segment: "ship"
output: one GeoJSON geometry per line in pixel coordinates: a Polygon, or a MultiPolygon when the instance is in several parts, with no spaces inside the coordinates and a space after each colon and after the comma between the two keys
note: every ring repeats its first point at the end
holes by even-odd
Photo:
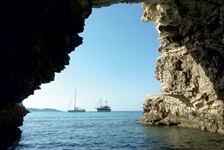
{"type": "Polygon", "coordinates": [[[105,103],[103,106],[102,102],[102,101],[101,97],[97,104],[97,107],[94,108],[97,109],[98,112],[110,112],[111,110],[111,108],[107,105],[108,101],[106,100],[105,99],[105,103]]]}
{"type": "Polygon", "coordinates": [[[85,109],[76,107],[76,97],[77,89],[75,89],[75,91],[71,99],[70,103],[68,107],[68,112],[85,112],[85,109]],[[69,110],[70,104],[71,106],[72,101],[74,101],[74,108],[69,110]]]}

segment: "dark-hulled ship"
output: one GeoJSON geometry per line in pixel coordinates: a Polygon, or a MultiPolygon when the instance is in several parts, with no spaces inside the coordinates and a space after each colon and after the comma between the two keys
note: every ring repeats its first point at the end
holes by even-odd
{"type": "Polygon", "coordinates": [[[106,104],[108,103],[106,99],[105,101],[105,105],[102,104],[102,102],[101,97],[97,105],[99,106],[95,108],[98,110],[96,111],[101,112],[110,112],[111,110],[111,108],[106,104]]]}

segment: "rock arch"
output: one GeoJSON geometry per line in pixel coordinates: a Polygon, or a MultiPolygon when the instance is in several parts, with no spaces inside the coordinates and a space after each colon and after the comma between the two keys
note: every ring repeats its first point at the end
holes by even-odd
{"type": "Polygon", "coordinates": [[[93,0],[92,3],[88,0],[79,0],[53,1],[48,0],[38,1],[26,1],[15,1],[5,2],[0,6],[1,14],[1,43],[0,47],[2,51],[1,67],[2,71],[1,78],[1,87],[0,116],[0,126],[2,129],[9,128],[16,128],[22,124],[23,116],[27,113],[24,108],[20,103],[43,83],[47,83],[54,80],[54,73],[63,70],[65,65],[69,65],[69,53],[82,43],[82,38],[77,34],[83,31],[84,24],[84,20],[90,15],[92,6],[98,8],[121,2],[132,3],[143,2],[143,21],[156,21],[156,28],[159,32],[158,38],[161,46],[157,49],[163,54],[158,60],[155,75],[157,79],[161,81],[161,95],[148,95],[143,107],[144,115],[141,122],[151,124],[159,124],[176,125],[200,129],[205,131],[218,132],[223,133],[223,109],[224,89],[223,68],[224,64],[223,60],[224,46],[223,38],[224,2],[221,0],[201,0],[193,2],[189,0],[144,0],[140,1],[136,0],[93,0]],[[19,114],[17,119],[15,114],[19,114]]]}

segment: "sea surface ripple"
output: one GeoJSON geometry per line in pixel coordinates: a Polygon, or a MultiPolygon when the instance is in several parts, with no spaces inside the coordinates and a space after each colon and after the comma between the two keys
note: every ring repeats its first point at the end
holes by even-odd
{"type": "Polygon", "coordinates": [[[25,117],[24,124],[20,129],[23,131],[21,135],[17,141],[11,145],[11,149],[26,150],[50,150],[48,149],[57,150],[112,150],[110,149],[119,150],[193,150],[191,149],[200,150],[219,150],[224,149],[224,135],[217,134],[188,129],[178,128],[179,127],[157,126],[146,126],[135,122],[142,117],[142,112],[138,111],[115,111],[113,112],[91,112],[79,113],[57,112],[34,112],[30,113],[25,117]]]}

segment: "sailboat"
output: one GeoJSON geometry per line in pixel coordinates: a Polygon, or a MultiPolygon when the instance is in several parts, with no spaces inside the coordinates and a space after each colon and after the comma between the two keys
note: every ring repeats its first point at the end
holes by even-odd
{"type": "Polygon", "coordinates": [[[77,89],[75,89],[75,93],[73,95],[71,101],[70,101],[69,107],[68,107],[68,112],[85,112],[85,109],[76,107],[76,93],[77,93],[77,89]],[[74,97],[74,109],[71,110],[69,110],[69,108],[73,100],[73,97],[74,97]],[[74,95],[75,94],[75,95],[74,95]]]}
{"type": "Polygon", "coordinates": [[[106,99],[105,101],[105,105],[102,105],[102,102],[101,97],[97,104],[98,105],[99,104],[98,108],[97,106],[96,108],[98,112],[110,112],[111,110],[111,108],[107,105],[108,101],[106,99]]]}

